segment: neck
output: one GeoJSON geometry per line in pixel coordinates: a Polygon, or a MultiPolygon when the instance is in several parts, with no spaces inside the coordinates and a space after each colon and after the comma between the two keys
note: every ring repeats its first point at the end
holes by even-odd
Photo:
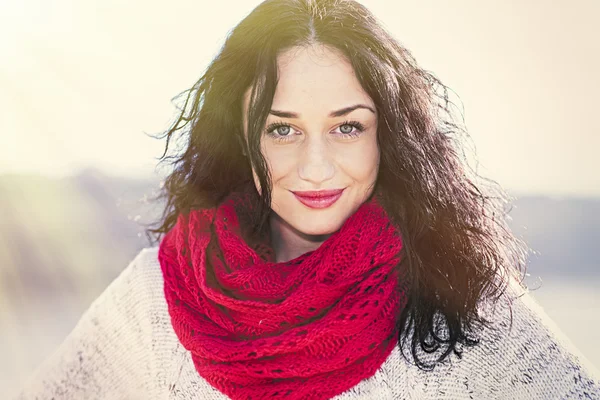
{"type": "Polygon", "coordinates": [[[276,256],[276,262],[286,262],[308,252],[316,250],[330,235],[311,235],[303,233],[288,224],[278,215],[273,211],[270,218],[271,244],[276,256]]]}

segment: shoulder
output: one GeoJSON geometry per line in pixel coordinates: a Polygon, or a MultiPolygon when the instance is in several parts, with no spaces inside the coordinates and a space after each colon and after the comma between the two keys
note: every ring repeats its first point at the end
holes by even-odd
{"type": "Polygon", "coordinates": [[[93,304],[88,312],[92,316],[99,319],[98,325],[115,325],[107,334],[119,341],[119,345],[113,346],[115,350],[110,358],[114,364],[129,362],[129,358],[134,357],[139,382],[143,382],[144,391],[151,398],[166,394],[171,383],[175,378],[181,365],[188,357],[186,350],[182,347],[173,329],[164,293],[164,280],[158,257],[158,247],[147,247],[138,251],[121,273],[109,285],[105,291],[93,304]]]}
{"type": "MultiPolygon", "coordinates": [[[[482,305],[481,313],[490,323],[478,332],[479,343],[472,347],[464,347],[461,358],[453,357],[435,368],[433,373],[442,391],[451,391],[459,390],[475,398],[500,398],[523,399],[600,398],[600,375],[597,370],[572,343],[547,314],[531,293],[513,279],[504,292],[496,301],[482,305]]],[[[425,377],[429,372],[416,371],[415,374],[431,382],[431,377],[425,377]]]]}
{"type": "MultiPolygon", "coordinates": [[[[118,286],[123,288],[121,293],[132,292],[132,296],[124,302],[128,309],[135,310],[139,314],[131,318],[141,318],[145,320],[148,336],[158,341],[171,345],[178,341],[171,327],[169,312],[164,293],[164,282],[163,275],[158,258],[158,247],[149,247],[141,249],[113,284],[119,281],[118,286]]],[[[156,344],[153,344],[152,348],[156,348],[156,344]]]]}
{"type": "Polygon", "coordinates": [[[122,323],[126,323],[131,327],[134,323],[142,336],[146,336],[146,334],[155,333],[152,324],[158,320],[152,317],[158,315],[162,317],[166,312],[166,305],[164,301],[162,273],[157,258],[158,248],[142,248],[131,260],[114,280],[108,286],[105,290],[92,304],[86,313],[93,314],[100,312],[109,312],[122,323]]]}
{"type": "Polygon", "coordinates": [[[162,294],[163,280],[162,273],[158,259],[158,247],[147,247],[140,250],[134,257],[130,263],[123,272],[127,278],[125,279],[135,278],[144,290],[153,293],[159,290],[162,294]]]}
{"type": "Polygon", "coordinates": [[[600,398],[600,373],[548,315],[531,293],[513,280],[498,305],[499,311],[491,316],[499,329],[498,333],[490,332],[486,338],[489,343],[497,343],[500,351],[496,356],[506,372],[506,380],[509,390],[520,390],[533,396],[537,395],[560,398],[600,398]]]}
{"type": "Polygon", "coordinates": [[[219,399],[224,399],[223,395],[213,388],[202,378],[197,373],[189,351],[183,347],[173,328],[164,292],[164,279],[158,256],[158,247],[149,247],[141,250],[123,273],[130,276],[126,279],[136,283],[137,300],[146,303],[141,312],[146,323],[149,328],[146,335],[152,355],[153,383],[157,384],[157,393],[165,394],[167,392],[176,398],[196,398],[200,393],[204,398],[219,399]]]}
{"type": "Polygon", "coordinates": [[[186,372],[194,376],[195,371],[189,353],[181,344],[172,326],[168,307],[164,293],[164,279],[158,256],[159,246],[142,248],[113,283],[122,288],[121,293],[131,292],[131,296],[123,301],[124,308],[130,316],[131,324],[139,326],[140,340],[144,347],[143,351],[149,355],[146,366],[151,370],[152,381],[151,385],[155,387],[156,393],[163,393],[174,390],[174,382],[181,379],[181,374],[186,372]]]}
{"type": "Polygon", "coordinates": [[[598,371],[547,314],[544,309],[529,290],[521,286],[516,280],[512,279],[505,292],[496,303],[489,305],[483,309],[491,323],[490,328],[482,332],[482,340],[486,343],[495,343],[503,345],[504,351],[497,355],[511,363],[518,365],[522,362],[529,364],[536,362],[549,366],[554,362],[557,368],[565,367],[572,364],[581,366],[582,370],[587,372],[598,378],[598,371]]]}
{"type": "Polygon", "coordinates": [[[170,320],[162,289],[162,274],[157,258],[157,249],[150,248],[141,250],[85,311],[74,328],[59,346],[30,376],[17,399],[58,398],[67,400],[113,398],[162,398],[168,389],[168,385],[183,357],[178,346],[178,340],[170,325],[170,320]]]}

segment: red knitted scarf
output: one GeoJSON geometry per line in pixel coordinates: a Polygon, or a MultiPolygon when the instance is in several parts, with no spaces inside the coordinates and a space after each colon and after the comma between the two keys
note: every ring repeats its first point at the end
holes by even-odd
{"type": "Polygon", "coordinates": [[[158,255],[164,278],[164,290],[173,327],[183,346],[189,350],[198,373],[214,387],[233,399],[329,399],[351,388],[364,379],[373,376],[390,354],[398,340],[397,319],[407,301],[405,272],[399,269],[401,238],[374,196],[346,220],[342,227],[316,249],[287,262],[275,262],[272,248],[265,242],[250,247],[243,229],[249,213],[254,211],[247,195],[240,192],[231,195],[217,207],[180,214],[176,224],[162,239],[158,255]]]}

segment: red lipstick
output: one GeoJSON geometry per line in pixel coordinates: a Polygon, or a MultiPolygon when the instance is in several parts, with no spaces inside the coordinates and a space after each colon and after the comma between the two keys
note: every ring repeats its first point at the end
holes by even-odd
{"type": "Polygon", "coordinates": [[[341,196],[345,189],[338,189],[334,190],[308,191],[291,191],[296,197],[299,201],[308,207],[317,209],[321,209],[329,207],[335,203],[341,196]]]}

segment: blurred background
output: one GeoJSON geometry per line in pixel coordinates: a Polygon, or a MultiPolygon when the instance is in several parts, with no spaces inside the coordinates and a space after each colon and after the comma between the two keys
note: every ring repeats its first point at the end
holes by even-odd
{"type": "MultiPolygon", "coordinates": [[[[219,2],[175,0],[169,2],[98,0],[1,0],[0,5],[0,384],[5,394],[19,387],[33,369],[59,345],[83,312],[147,242],[143,225],[157,219],[161,204],[150,202],[168,171],[156,166],[165,144],[146,135],[163,132],[175,115],[172,98],[195,82],[223,42],[227,32],[260,2],[251,0],[219,2]]],[[[537,252],[530,258],[527,282],[548,314],[591,362],[600,368],[600,348],[596,345],[600,328],[600,263],[597,250],[600,237],[600,128],[592,120],[600,105],[600,43],[596,26],[600,13],[599,1],[574,0],[570,2],[518,1],[367,1],[363,1],[425,68],[433,72],[462,99],[465,121],[477,151],[478,173],[497,181],[516,198],[510,225],[537,252]]]]}

